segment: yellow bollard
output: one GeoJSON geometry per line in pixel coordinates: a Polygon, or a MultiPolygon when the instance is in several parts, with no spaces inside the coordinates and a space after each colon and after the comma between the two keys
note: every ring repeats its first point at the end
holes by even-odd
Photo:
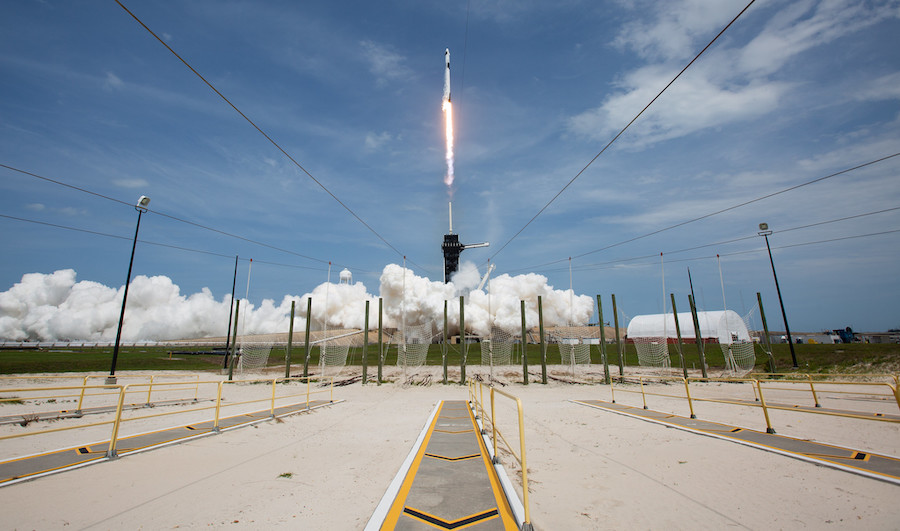
{"type": "Polygon", "coordinates": [[[689,405],[690,413],[690,419],[697,419],[693,409],[691,396],[690,395],[688,379],[684,378],[683,380],[685,385],[687,400],[689,405]]]}
{"type": "Polygon", "coordinates": [[[123,409],[124,399],[128,385],[123,386],[119,386],[119,395],[113,428],[107,454],[107,458],[117,458],[116,449],[119,427],[121,422],[121,417],[123,409]]]}
{"type": "Polygon", "coordinates": [[[151,402],[151,397],[152,389],[153,385],[154,375],[150,375],[150,381],[149,385],[148,390],[146,405],[150,406],[151,402]]]}
{"type": "Polygon", "coordinates": [[[275,416],[275,403],[276,389],[277,379],[273,379],[272,384],[272,395],[270,413],[272,418],[276,417],[275,416]]]}
{"type": "Polygon", "coordinates": [[[644,391],[644,386],[643,377],[639,377],[640,384],[642,397],[643,405],[643,409],[647,410],[648,408],[644,391]]]}
{"type": "Polygon", "coordinates": [[[215,409],[215,417],[214,421],[213,432],[217,433],[220,431],[219,427],[220,409],[222,393],[224,381],[220,381],[218,384],[217,395],[215,409]]]}
{"type": "Polygon", "coordinates": [[[812,377],[811,375],[807,374],[807,376],[811,390],[814,400],[815,407],[819,408],[821,405],[818,401],[813,382],[812,377]]]}
{"type": "Polygon", "coordinates": [[[490,395],[491,418],[492,432],[493,456],[493,462],[498,464],[499,458],[497,452],[497,444],[495,415],[494,398],[494,388],[491,386],[490,395]]]}
{"type": "Polygon", "coordinates": [[[767,426],[766,432],[772,434],[776,433],[774,429],[772,428],[765,401],[761,388],[760,380],[755,380],[759,394],[761,406],[763,410],[767,426]]]}
{"type": "Polygon", "coordinates": [[[85,376],[83,379],[83,384],[80,395],[77,408],[76,407],[76,412],[80,414],[82,410],[83,401],[85,393],[85,389],[87,385],[87,382],[90,376],[85,376]]]}

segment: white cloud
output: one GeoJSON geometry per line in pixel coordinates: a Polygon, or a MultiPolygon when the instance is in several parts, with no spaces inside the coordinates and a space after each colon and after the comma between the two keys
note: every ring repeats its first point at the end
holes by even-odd
{"type": "Polygon", "coordinates": [[[880,77],[874,80],[856,94],[857,99],[865,101],[875,101],[895,99],[900,99],[900,71],[880,77]]]}
{"type": "Polygon", "coordinates": [[[365,150],[370,152],[379,150],[380,148],[393,139],[392,135],[387,132],[376,133],[370,132],[366,134],[365,141],[365,150]]]}
{"type": "Polygon", "coordinates": [[[31,203],[24,206],[29,210],[38,211],[43,211],[47,208],[44,204],[38,203],[31,203]]]}
{"type": "MultiPolygon", "coordinates": [[[[727,47],[727,41],[721,41],[687,71],[641,117],[627,136],[639,146],[683,136],[702,130],[767,115],[777,110],[795,85],[770,78],[801,53],[863,29],[887,18],[899,16],[895,0],[872,7],[841,0],[818,2],[805,1],[789,3],[773,16],[757,35],[742,47],[727,47]]],[[[652,10],[655,18],[626,25],[614,42],[622,48],[629,48],[652,62],[625,74],[599,107],[587,110],[570,118],[568,124],[571,131],[595,140],[606,140],[623,127],[674,77],[686,59],[701,49],[704,43],[734,15],[743,3],[727,3],[711,0],[683,0],[679,2],[667,2],[664,8],[652,10]]],[[[888,76],[861,97],[895,96],[898,76],[888,76]]],[[[738,23],[750,24],[753,14],[751,9],[738,23]]]]}
{"type": "Polygon", "coordinates": [[[404,64],[406,60],[405,57],[393,51],[387,46],[368,40],[359,42],[362,53],[371,73],[376,76],[376,84],[383,85],[390,81],[409,79],[412,74],[411,70],[404,64]]]}
{"type": "MultiPolygon", "coordinates": [[[[780,100],[791,87],[788,83],[755,81],[742,85],[725,85],[708,76],[708,71],[699,69],[683,77],[664,94],[639,120],[639,126],[627,134],[633,138],[637,133],[637,144],[643,145],[686,135],[707,128],[761,116],[776,109],[780,100]]],[[[658,92],[672,77],[672,70],[654,64],[632,72],[620,83],[623,90],[607,97],[601,106],[572,117],[569,121],[569,130],[594,139],[608,139],[630,121],[658,92]]]]}
{"type": "Polygon", "coordinates": [[[113,180],[113,185],[123,188],[139,188],[148,186],[149,184],[146,180],[139,178],[131,178],[127,179],[121,179],[113,180]]]}
{"type": "Polygon", "coordinates": [[[108,91],[116,90],[120,89],[124,86],[124,82],[117,76],[111,72],[107,72],[103,84],[104,89],[108,91]]]}
{"type": "Polygon", "coordinates": [[[642,57],[650,59],[681,59],[697,54],[696,41],[700,38],[709,39],[737,14],[745,3],[743,0],[683,0],[662,2],[638,2],[630,4],[637,10],[657,14],[654,20],[639,20],[626,24],[614,40],[613,44],[623,49],[630,48],[642,57]]]}
{"type": "MultiPolygon", "coordinates": [[[[24,275],[21,281],[5,292],[0,292],[0,339],[13,341],[32,340],[48,341],[67,340],[109,341],[115,338],[123,290],[88,281],[76,281],[75,270],[67,269],[48,274],[34,273],[24,275]]],[[[227,322],[231,296],[227,295],[217,302],[208,288],[189,296],[181,295],[180,290],[167,276],[139,276],[131,282],[122,338],[128,341],[198,338],[222,335],[223,323],[227,322]]],[[[467,328],[483,335],[490,332],[491,323],[516,331],[520,324],[519,301],[525,299],[529,322],[537,321],[537,296],[542,295],[545,324],[550,326],[570,323],[585,324],[593,313],[593,298],[585,295],[575,296],[548,285],[546,277],[529,274],[512,277],[502,274],[491,281],[491,293],[476,290],[469,292],[466,309],[467,328]]],[[[315,299],[313,319],[317,326],[323,326],[322,313],[327,314],[327,327],[363,328],[365,319],[365,301],[369,301],[370,309],[378,305],[377,299],[368,293],[364,284],[343,285],[324,283],[302,297],[284,296],[279,305],[270,299],[263,300],[259,307],[242,302],[240,333],[261,334],[287,331],[292,300],[300,310],[296,315],[295,330],[305,327],[307,298],[315,299]]],[[[380,292],[384,302],[385,326],[396,327],[405,320],[406,324],[442,323],[444,300],[456,300],[459,294],[455,284],[431,281],[395,264],[384,267],[380,280],[380,292]]],[[[470,265],[459,279],[472,288],[479,282],[478,270],[470,265]]],[[[458,305],[450,304],[449,325],[459,327],[458,305]]]]}

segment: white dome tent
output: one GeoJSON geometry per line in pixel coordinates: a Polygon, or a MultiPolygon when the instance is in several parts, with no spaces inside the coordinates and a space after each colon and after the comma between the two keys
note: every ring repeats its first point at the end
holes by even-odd
{"type": "MultiPolygon", "coordinates": [[[[752,370],[755,363],[755,356],[753,342],[744,319],[731,309],[723,311],[697,311],[701,340],[715,339],[720,345],[725,359],[726,371],[736,375],[742,375],[752,370]]],[[[676,338],[675,315],[668,313],[635,316],[629,323],[627,329],[627,338],[634,342],[641,365],[669,367],[667,341],[676,338]]],[[[682,338],[687,340],[696,339],[691,312],[677,313],[682,338]]]]}

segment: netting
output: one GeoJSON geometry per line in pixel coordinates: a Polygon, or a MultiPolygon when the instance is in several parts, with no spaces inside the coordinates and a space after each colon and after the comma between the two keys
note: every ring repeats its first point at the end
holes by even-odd
{"type": "Polygon", "coordinates": [[[424,324],[411,326],[407,325],[405,330],[401,332],[401,338],[398,344],[398,355],[397,362],[398,366],[407,367],[419,367],[425,364],[429,347],[435,334],[434,329],[433,322],[430,321],[424,324]]]}
{"type": "Polygon", "coordinates": [[[481,361],[482,365],[498,366],[499,365],[511,365],[511,360],[513,347],[513,343],[511,334],[495,326],[492,327],[490,336],[481,339],[481,361]]]}
{"type": "Polygon", "coordinates": [[[241,373],[245,369],[250,370],[262,368],[266,366],[272,347],[272,342],[242,342],[239,352],[238,363],[238,368],[241,373]]]}
{"type": "Polygon", "coordinates": [[[632,337],[640,366],[666,368],[670,367],[670,362],[667,338],[663,337],[632,337]]]}
{"type": "Polygon", "coordinates": [[[320,345],[320,368],[323,374],[335,375],[340,372],[346,365],[347,360],[350,347],[349,344],[338,344],[327,341],[320,345]]]}
{"type": "Polygon", "coordinates": [[[551,337],[557,344],[563,365],[567,365],[590,364],[590,344],[584,340],[594,337],[585,333],[582,327],[558,327],[551,333],[551,337]]]}
{"type": "Polygon", "coordinates": [[[733,312],[726,312],[720,317],[718,325],[718,338],[725,362],[725,372],[738,377],[745,375],[751,371],[755,364],[755,356],[754,343],[750,337],[748,327],[745,321],[751,317],[752,311],[742,318],[733,312]]]}

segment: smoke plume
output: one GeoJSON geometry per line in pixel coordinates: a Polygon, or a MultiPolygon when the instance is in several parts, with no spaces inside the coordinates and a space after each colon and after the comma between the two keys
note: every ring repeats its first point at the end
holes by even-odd
{"type": "MultiPolygon", "coordinates": [[[[307,319],[307,299],[312,298],[312,328],[364,328],[366,300],[370,303],[369,328],[377,328],[378,297],[383,298],[383,326],[396,327],[433,322],[438,331],[443,325],[445,299],[448,307],[448,325],[453,335],[459,331],[459,295],[465,295],[466,329],[471,333],[486,335],[494,325],[517,335],[521,327],[520,300],[526,301],[526,319],[529,327],[537,325],[537,297],[541,295],[545,326],[586,324],[593,314],[593,302],[590,296],[576,296],[568,290],[554,290],[541,275],[499,275],[479,290],[479,273],[473,264],[464,262],[450,284],[432,281],[396,264],[386,265],[380,279],[380,296],[371,295],[363,283],[345,284],[323,283],[302,296],[285,295],[280,302],[265,298],[258,306],[242,300],[240,332],[247,335],[288,332],[291,302],[296,304],[294,330],[303,330],[307,319]]],[[[115,338],[124,287],[114,288],[90,281],[77,281],[75,270],[65,269],[48,274],[36,273],[24,274],[20,282],[0,294],[0,341],[111,341],[115,338]]],[[[140,276],[131,282],[122,338],[128,342],[225,336],[231,302],[230,294],[217,300],[208,288],[187,296],[167,276],[140,276]]]]}

